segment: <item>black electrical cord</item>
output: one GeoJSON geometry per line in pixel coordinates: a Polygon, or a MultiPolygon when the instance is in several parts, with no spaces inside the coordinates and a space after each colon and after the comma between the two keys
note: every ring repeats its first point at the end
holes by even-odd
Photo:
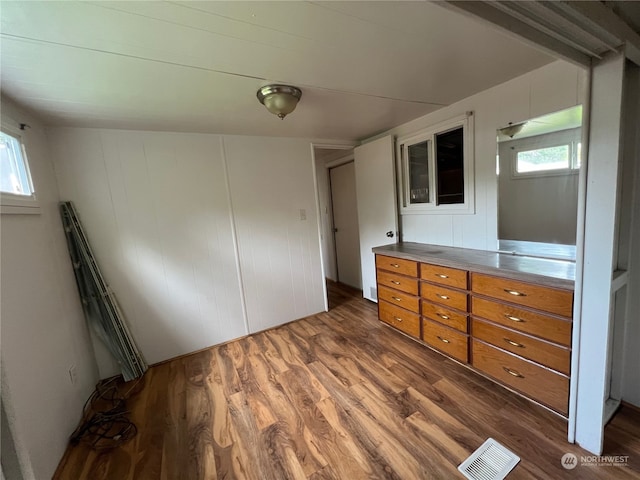
{"type": "MultiPolygon", "coordinates": [[[[115,377],[99,383],[94,391],[87,400],[83,408],[83,418],[80,424],[73,433],[70,439],[72,445],[76,445],[82,442],[94,449],[98,450],[114,448],[133,438],[137,432],[137,428],[134,423],[129,420],[126,408],[126,396],[120,393],[117,382],[121,377],[115,377]]],[[[134,389],[134,385],[127,393],[134,389]]]]}

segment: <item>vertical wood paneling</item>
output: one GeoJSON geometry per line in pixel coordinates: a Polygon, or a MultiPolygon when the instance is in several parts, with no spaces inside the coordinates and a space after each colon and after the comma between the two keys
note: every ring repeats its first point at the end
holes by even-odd
{"type": "Polygon", "coordinates": [[[236,224],[239,253],[250,332],[255,332],[323,310],[324,306],[316,207],[313,184],[313,165],[308,141],[301,140],[255,137],[226,136],[224,140],[234,219],[236,224]],[[306,210],[306,221],[300,218],[300,209],[306,210]]]}
{"type": "MultiPolygon", "coordinates": [[[[152,363],[236,338],[247,333],[240,281],[244,283],[246,308],[250,331],[257,331],[321,311],[324,307],[311,152],[308,141],[270,138],[226,137],[224,150],[222,136],[208,135],[86,129],[52,129],[50,135],[62,199],[75,201],[101,267],[121,303],[133,333],[148,361],[152,363]],[[306,210],[306,220],[300,220],[300,209],[306,210]]],[[[103,376],[117,372],[108,370],[108,357],[99,359],[103,376]]]]}
{"type": "Polygon", "coordinates": [[[50,133],[61,197],[75,202],[101,267],[121,303],[133,333],[148,361],[152,363],[219,343],[246,334],[241,306],[230,219],[230,210],[220,147],[221,138],[214,135],[181,134],[83,129],[54,129],[50,133]]]}
{"type": "Polygon", "coordinates": [[[413,238],[420,236],[420,242],[434,244],[453,245],[452,215],[432,215],[412,214],[403,216],[403,241],[418,241],[413,238]]]}

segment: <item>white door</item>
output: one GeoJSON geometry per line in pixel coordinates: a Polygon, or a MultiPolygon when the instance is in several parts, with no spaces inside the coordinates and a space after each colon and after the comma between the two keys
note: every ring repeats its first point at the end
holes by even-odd
{"type": "Polygon", "coordinates": [[[394,143],[391,135],[355,148],[354,152],[355,156],[356,194],[357,198],[363,296],[368,299],[377,302],[375,258],[371,248],[378,246],[397,242],[397,215],[395,185],[394,152],[394,143]]]}
{"type": "Polygon", "coordinates": [[[347,285],[360,289],[362,288],[360,262],[360,244],[358,228],[358,218],[355,185],[355,170],[354,161],[331,169],[330,174],[331,195],[333,212],[333,221],[338,281],[347,285]]]}

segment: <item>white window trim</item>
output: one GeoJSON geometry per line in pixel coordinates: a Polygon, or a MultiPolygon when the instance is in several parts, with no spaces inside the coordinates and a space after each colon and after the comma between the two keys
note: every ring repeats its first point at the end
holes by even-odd
{"type": "Polygon", "coordinates": [[[33,192],[30,196],[18,195],[6,192],[0,192],[0,214],[40,214],[40,206],[37,197],[31,174],[31,170],[26,152],[24,131],[10,124],[3,118],[0,127],[3,132],[16,138],[20,143],[24,163],[25,162],[27,173],[29,176],[29,181],[33,192]]]}
{"type": "Polygon", "coordinates": [[[434,125],[412,134],[398,138],[396,142],[396,156],[398,160],[399,171],[398,180],[398,195],[401,215],[414,214],[475,214],[474,144],[474,117],[472,111],[465,114],[434,125]],[[463,127],[464,171],[464,196],[465,202],[461,204],[448,204],[436,205],[435,200],[436,191],[435,184],[436,180],[435,157],[435,135],[460,127],[463,127]],[[409,171],[407,149],[409,145],[426,141],[430,140],[429,170],[430,174],[430,182],[429,189],[430,203],[418,204],[411,204],[409,200],[409,171]]]}
{"type": "Polygon", "coordinates": [[[508,142],[513,145],[506,145],[510,152],[511,178],[516,180],[540,177],[558,176],[575,175],[579,174],[580,169],[577,165],[577,145],[581,140],[580,129],[571,129],[544,135],[536,136],[508,142]],[[517,155],[519,152],[558,146],[569,145],[569,155],[570,167],[561,169],[545,170],[530,172],[517,172],[517,155]]]}

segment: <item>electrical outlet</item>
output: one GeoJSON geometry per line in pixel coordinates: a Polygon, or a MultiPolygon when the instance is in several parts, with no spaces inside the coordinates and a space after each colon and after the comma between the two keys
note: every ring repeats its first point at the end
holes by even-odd
{"type": "Polygon", "coordinates": [[[75,365],[72,365],[69,369],[69,374],[70,380],[72,385],[75,385],[77,382],[77,369],[75,365]]]}
{"type": "Polygon", "coordinates": [[[307,218],[306,213],[306,209],[300,209],[300,219],[301,221],[305,221],[307,218]]]}

